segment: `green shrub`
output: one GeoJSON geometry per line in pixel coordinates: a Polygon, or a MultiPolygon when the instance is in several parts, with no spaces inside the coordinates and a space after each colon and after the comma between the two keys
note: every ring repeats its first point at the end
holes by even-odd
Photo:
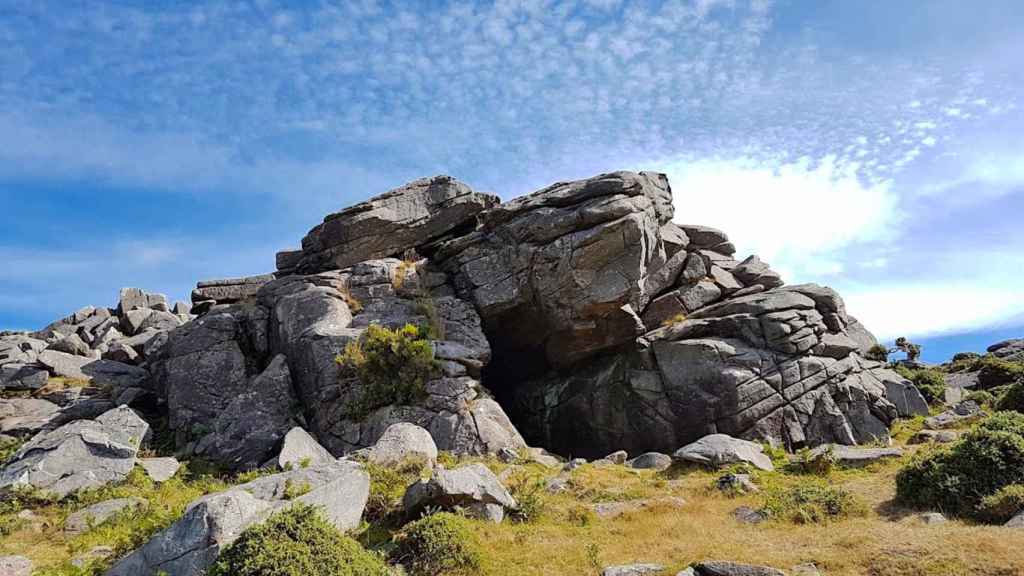
{"type": "Polygon", "coordinates": [[[996,409],[1002,411],[1014,411],[1020,413],[1024,413],[1024,382],[1020,382],[1009,387],[999,398],[995,405],[996,409]]]}
{"type": "Polygon", "coordinates": [[[981,358],[980,354],[973,352],[961,352],[955,354],[952,358],[952,362],[955,363],[972,362],[977,360],[981,358]]]}
{"type": "Polygon", "coordinates": [[[982,499],[979,509],[979,515],[990,522],[1002,524],[1009,520],[1018,513],[1024,510],[1024,484],[1013,484],[1000,488],[997,492],[982,499]]]}
{"type": "Polygon", "coordinates": [[[809,448],[802,448],[795,455],[791,462],[786,465],[786,469],[791,472],[821,476],[828,476],[836,464],[836,459],[832,448],[828,447],[821,453],[813,456],[809,448]]]}
{"type": "Polygon", "coordinates": [[[359,379],[363,386],[361,398],[348,408],[348,416],[359,420],[379,407],[393,404],[404,405],[416,403],[426,397],[425,384],[437,371],[431,344],[422,334],[418,327],[408,324],[401,329],[393,330],[371,323],[360,340],[350,342],[336,359],[337,363],[359,379]]]}
{"type": "Polygon", "coordinates": [[[512,511],[511,518],[516,521],[527,523],[536,522],[547,513],[548,503],[546,488],[546,480],[542,477],[519,477],[511,480],[508,484],[509,491],[516,501],[518,507],[512,511]]]}
{"type": "Polygon", "coordinates": [[[969,393],[963,397],[963,401],[973,401],[980,406],[993,406],[996,402],[996,398],[990,391],[982,390],[976,390],[969,393]]]}
{"type": "Polygon", "coordinates": [[[996,387],[1015,383],[1024,376],[1024,365],[1004,360],[991,356],[986,356],[977,361],[972,368],[978,371],[979,389],[988,389],[996,387]]]}
{"type": "Polygon", "coordinates": [[[865,358],[871,360],[881,362],[887,362],[889,353],[888,348],[880,344],[872,345],[865,354],[865,358]]]}
{"type": "Polygon", "coordinates": [[[945,397],[946,384],[944,374],[940,371],[929,369],[917,370],[911,379],[928,403],[933,404],[943,402],[945,397]]]}
{"type": "Polygon", "coordinates": [[[896,476],[897,500],[912,507],[936,509],[958,515],[978,517],[982,498],[995,494],[1003,487],[1024,482],[1024,415],[1013,412],[999,412],[984,421],[952,446],[919,453],[896,476]]]}
{"type": "Polygon", "coordinates": [[[0,439],[0,465],[5,464],[18,450],[26,441],[13,437],[5,436],[0,439]]]}
{"type": "Polygon", "coordinates": [[[862,513],[865,507],[853,495],[844,489],[819,482],[809,482],[782,489],[771,490],[766,496],[763,509],[771,518],[790,521],[799,524],[822,523],[862,513]]]}
{"type": "Polygon", "coordinates": [[[419,479],[426,465],[423,461],[410,460],[395,466],[384,466],[369,462],[364,463],[364,467],[371,479],[369,498],[364,513],[366,519],[371,522],[382,522],[390,520],[401,510],[401,501],[407,487],[419,479]]]}
{"type": "Polygon", "coordinates": [[[451,513],[441,512],[423,518],[406,526],[397,538],[396,558],[410,569],[411,574],[415,576],[464,575],[478,574],[480,565],[480,553],[478,544],[472,531],[468,528],[466,519],[451,513]]]}
{"type": "Polygon", "coordinates": [[[898,365],[893,369],[902,376],[914,383],[925,399],[928,403],[932,404],[944,401],[944,398],[946,386],[944,374],[940,371],[932,369],[912,369],[902,365],[898,365]]]}
{"type": "Polygon", "coordinates": [[[266,522],[246,529],[234,543],[225,550],[208,574],[212,576],[387,576],[387,567],[378,556],[366,550],[356,541],[346,536],[325,520],[314,507],[298,505],[270,517],[266,522]]]}

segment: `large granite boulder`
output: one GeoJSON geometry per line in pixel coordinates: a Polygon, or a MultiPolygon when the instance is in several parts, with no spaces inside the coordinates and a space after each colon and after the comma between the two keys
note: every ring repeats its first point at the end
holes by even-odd
{"type": "Polygon", "coordinates": [[[231,469],[238,470],[249,470],[257,468],[271,457],[287,433],[295,424],[292,413],[296,401],[292,389],[292,382],[285,357],[278,354],[263,372],[249,381],[247,389],[231,400],[213,422],[212,430],[197,442],[194,452],[231,469]]]}
{"type": "Polygon", "coordinates": [[[76,420],[51,431],[38,434],[16,452],[0,472],[0,486],[25,485],[34,487],[61,497],[82,488],[96,488],[125,478],[134,466],[139,448],[149,429],[149,425],[129,408],[122,406],[104,413],[94,420],[76,420]]]}
{"type": "Polygon", "coordinates": [[[358,526],[369,495],[369,476],[356,464],[349,462],[334,462],[329,464],[290,471],[258,479],[223,492],[205,496],[191,503],[182,518],[155,536],[141,547],[122,559],[106,572],[106,576],[134,576],[160,573],[169,576],[201,576],[215,562],[221,551],[235,541],[245,529],[264,520],[272,514],[299,503],[318,507],[329,521],[341,530],[350,530],[358,526]],[[306,491],[300,497],[292,498],[296,486],[306,491]]]}
{"type": "Polygon", "coordinates": [[[402,255],[405,251],[426,243],[473,220],[478,213],[496,204],[498,200],[495,196],[477,193],[461,182],[448,176],[436,176],[417,180],[367,201],[326,216],[322,224],[313,228],[302,241],[302,255],[299,259],[288,253],[278,261],[286,268],[294,268],[303,273],[316,272],[328,269],[342,269],[367,260],[402,255]]]}
{"type": "Polygon", "coordinates": [[[467,465],[451,470],[440,467],[436,467],[430,479],[422,479],[408,487],[403,497],[403,507],[408,517],[415,517],[428,507],[451,509],[456,507],[468,510],[471,514],[500,521],[503,517],[505,510],[514,509],[517,505],[515,500],[491,471],[485,465],[476,463],[467,465]]]}
{"type": "MultiPolygon", "coordinates": [[[[481,224],[475,231],[438,244],[435,257],[452,277],[459,294],[476,305],[493,345],[508,357],[537,355],[553,366],[565,367],[603,350],[634,341],[644,330],[639,316],[658,289],[647,282],[648,275],[664,266],[680,247],[664,240],[662,228],[673,229],[673,237],[685,244],[685,235],[670,223],[673,213],[670,188],[663,174],[618,172],[576,182],[560,183],[493,208],[480,215],[481,224]]],[[[673,266],[679,271],[684,263],[673,259],[673,266]]],[[[665,274],[663,282],[669,282],[673,274],[665,274]]]]}

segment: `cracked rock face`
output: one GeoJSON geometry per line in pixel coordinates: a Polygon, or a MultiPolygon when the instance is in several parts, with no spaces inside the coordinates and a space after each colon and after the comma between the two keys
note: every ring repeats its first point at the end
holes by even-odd
{"type": "Polygon", "coordinates": [[[125,479],[134,466],[139,447],[149,428],[148,424],[125,405],[105,413],[93,420],[77,420],[51,431],[41,433],[22,446],[0,472],[0,486],[29,485],[62,497],[79,489],[100,487],[108,483],[125,479]]]}

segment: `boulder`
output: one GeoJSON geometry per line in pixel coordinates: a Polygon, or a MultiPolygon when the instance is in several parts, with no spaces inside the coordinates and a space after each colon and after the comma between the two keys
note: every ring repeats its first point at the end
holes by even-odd
{"type": "Polygon", "coordinates": [[[941,513],[937,512],[925,512],[927,513],[922,513],[917,516],[919,522],[926,525],[938,525],[945,524],[947,521],[946,517],[941,513]]]}
{"type": "Polygon", "coordinates": [[[848,467],[861,467],[887,459],[902,457],[903,453],[902,449],[896,447],[886,448],[868,448],[830,444],[819,446],[811,450],[807,456],[811,461],[828,456],[841,466],[848,467]]]}
{"type": "Polygon", "coordinates": [[[1021,511],[1003,525],[1006,527],[1011,528],[1024,529],[1024,511],[1021,511]]]}
{"type": "Polygon", "coordinates": [[[1024,338],[1006,340],[996,343],[988,347],[986,351],[999,358],[1018,361],[1024,360],[1024,338]]]}
{"type": "Polygon", "coordinates": [[[369,494],[369,477],[357,464],[346,462],[334,462],[329,464],[267,476],[220,493],[205,496],[191,503],[182,518],[152,538],[144,545],[119,561],[107,572],[105,576],[136,576],[142,574],[165,573],[169,576],[202,576],[216,560],[222,550],[233,542],[248,527],[264,520],[274,513],[299,503],[320,507],[327,519],[341,530],[350,530],[358,526],[369,494]],[[300,487],[306,493],[294,499],[294,487],[300,487]]]}
{"type": "Polygon", "coordinates": [[[482,211],[497,204],[496,196],[477,193],[461,182],[448,176],[436,176],[417,180],[364,202],[327,216],[321,224],[313,228],[302,241],[303,255],[296,264],[291,256],[283,264],[291,264],[303,273],[345,268],[366,260],[400,255],[407,250],[427,243],[473,220],[482,211]]]}
{"type": "Polygon", "coordinates": [[[745,286],[751,286],[757,284],[761,285],[767,289],[781,287],[784,283],[778,273],[770,269],[770,267],[759,259],[756,255],[752,255],[744,260],[732,270],[732,275],[745,286]]]}
{"type": "MultiPolygon", "coordinates": [[[[491,471],[482,464],[470,464],[449,471],[439,466],[435,468],[431,478],[418,481],[408,487],[403,497],[403,507],[408,517],[416,517],[427,507],[437,507],[448,509],[459,507],[471,510],[477,510],[490,505],[497,505],[503,510],[514,509],[517,505],[514,499],[491,471]]],[[[500,522],[503,515],[498,517],[490,516],[500,522]]]]}
{"type": "Polygon", "coordinates": [[[723,434],[713,434],[704,437],[697,441],[682,447],[673,454],[673,458],[680,461],[696,463],[713,467],[720,467],[737,463],[748,463],[761,470],[772,471],[774,467],[768,455],[764,454],[762,445],[756,443],[736,438],[723,434]]]}
{"type": "Polygon", "coordinates": [[[38,362],[47,369],[52,376],[61,377],[102,388],[109,388],[116,391],[131,387],[146,387],[150,376],[149,372],[139,367],[109,360],[88,358],[50,350],[46,350],[39,354],[38,362]]]}
{"type": "Polygon", "coordinates": [[[956,431],[940,430],[942,431],[924,429],[917,432],[906,442],[912,445],[918,444],[935,443],[951,443],[957,440],[959,436],[956,431]]]}
{"type": "Polygon", "coordinates": [[[646,452],[627,462],[627,465],[636,469],[647,469],[662,470],[666,469],[672,465],[672,458],[665,454],[657,452],[646,452]]]}
{"type": "Polygon", "coordinates": [[[756,525],[765,521],[769,518],[764,511],[755,509],[748,506],[740,506],[732,511],[732,515],[736,520],[742,524],[756,525]]]}
{"type": "Polygon", "coordinates": [[[285,356],[277,355],[263,372],[250,380],[246,390],[234,397],[215,418],[209,433],[199,439],[195,447],[195,452],[233,470],[249,470],[257,468],[269,459],[284,437],[294,426],[292,408],[296,403],[292,389],[292,382],[285,356]]]}
{"type": "MultiPolygon", "coordinates": [[[[672,218],[671,192],[664,174],[616,172],[580,181],[556,184],[490,209],[480,215],[480,225],[475,231],[437,245],[434,258],[452,277],[460,296],[476,305],[493,346],[508,353],[510,357],[535,354],[553,367],[565,367],[603,351],[633,341],[644,330],[639,315],[655,294],[645,292],[647,274],[658,270],[670,260],[660,231],[672,218]]],[[[509,378],[518,378],[520,368],[516,369],[509,378]]]]}
{"type": "Polygon", "coordinates": [[[199,282],[191,294],[191,299],[194,305],[200,302],[212,301],[221,304],[231,304],[254,298],[261,287],[274,279],[274,274],[267,274],[254,276],[203,281],[199,282]]]}
{"type": "Polygon", "coordinates": [[[429,432],[421,427],[411,423],[401,422],[389,426],[377,442],[369,451],[367,455],[368,460],[377,464],[385,466],[394,466],[410,460],[420,461],[431,467],[436,463],[438,453],[437,448],[429,432]]]}
{"type": "Polygon", "coordinates": [[[692,566],[697,576],[785,576],[784,572],[780,570],[768,567],[743,564],[725,561],[705,561],[692,566]]]}
{"type": "Polygon", "coordinates": [[[78,335],[73,333],[60,340],[53,343],[47,349],[79,356],[90,357],[92,356],[90,347],[78,335]]]}
{"type": "Polygon", "coordinates": [[[148,502],[140,498],[118,498],[97,503],[71,514],[65,519],[64,530],[68,535],[78,535],[104,523],[116,516],[128,511],[132,511],[148,506],[148,502]]]}
{"type": "Polygon", "coordinates": [[[658,574],[662,572],[666,567],[658,564],[630,564],[628,565],[622,565],[605,567],[601,572],[601,576],[638,576],[658,574]]]}
{"type": "Polygon", "coordinates": [[[33,390],[38,390],[46,385],[49,377],[48,373],[45,369],[34,366],[11,362],[6,364],[0,365],[0,390],[28,391],[33,390]]]}
{"type": "Polygon", "coordinates": [[[0,367],[10,363],[27,364],[34,362],[38,353],[47,347],[47,342],[42,339],[38,339],[26,334],[8,334],[10,335],[0,336],[0,367]]]}
{"type": "Polygon", "coordinates": [[[0,433],[8,435],[27,437],[32,436],[54,424],[60,416],[60,406],[46,400],[33,398],[0,398],[0,433]]]}
{"type": "Polygon", "coordinates": [[[716,487],[721,491],[728,493],[734,494],[755,493],[761,491],[752,480],[750,474],[738,474],[728,473],[719,477],[716,481],[716,487]]]}
{"type": "Polygon", "coordinates": [[[123,406],[109,411],[92,420],[76,420],[51,431],[38,434],[17,451],[0,472],[0,487],[14,485],[28,485],[62,497],[82,488],[96,488],[125,478],[134,466],[139,447],[150,426],[127,407],[123,406]]]}
{"type": "Polygon", "coordinates": [[[335,458],[301,427],[293,427],[284,437],[282,446],[276,462],[277,466],[282,469],[291,469],[314,465],[324,464],[333,461],[335,458]]]}
{"type": "Polygon", "coordinates": [[[33,563],[29,559],[22,556],[4,556],[0,558],[0,575],[5,576],[31,576],[33,569],[33,563]]]}
{"type": "Polygon", "coordinates": [[[967,400],[959,403],[952,408],[934,416],[925,419],[924,425],[926,429],[935,430],[939,430],[963,425],[975,421],[984,417],[984,413],[981,407],[975,402],[971,400],[967,400]]]}
{"type": "Polygon", "coordinates": [[[139,465],[154,482],[159,483],[164,482],[172,478],[180,468],[181,464],[176,458],[170,457],[154,457],[150,458],[142,458],[137,461],[139,465]]]}

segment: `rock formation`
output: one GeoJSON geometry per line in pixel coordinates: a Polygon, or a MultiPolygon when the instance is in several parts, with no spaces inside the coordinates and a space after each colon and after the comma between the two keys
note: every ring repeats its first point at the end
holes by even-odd
{"type": "Polygon", "coordinates": [[[115,309],[86,307],[36,333],[0,335],[0,387],[35,394],[34,402],[0,404],[3,432],[29,436],[127,404],[166,418],[181,456],[199,455],[235,469],[252,469],[277,458],[287,433],[299,426],[336,457],[374,445],[391,425],[406,422],[428,431],[437,449],[465,453],[514,453],[531,443],[565,455],[596,457],[616,451],[668,453],[712,433],[765,441],[793,449],[827,443],[856,444],[885,438],[894,418],[927,412],[924,400],[910,382],[861,355],[877,341],[846,311],[840,296],[818,285],[790,285],[755,255],[738,261],[727,234],[709,227],[677,224],[670,185],[663,174],[618,172],[552,186],[503,204],[446,175],[422,179],[327,217],[304,237],[301,249],[279,252],[275,274],[200,282],[192,294],[192,307],[135,289],[123,289],[115,309]],[[350,342],[359,341],[373,324],[395,329],[412,323],[426,332],[438,368],[425,383],[425,394],[409,404],[376,406],[365,412],[353,409],[367,393],[367,384],[334,361],[350,342]],[[55,377],[77,382],[73,392],[44,390],[55,377]]]}

